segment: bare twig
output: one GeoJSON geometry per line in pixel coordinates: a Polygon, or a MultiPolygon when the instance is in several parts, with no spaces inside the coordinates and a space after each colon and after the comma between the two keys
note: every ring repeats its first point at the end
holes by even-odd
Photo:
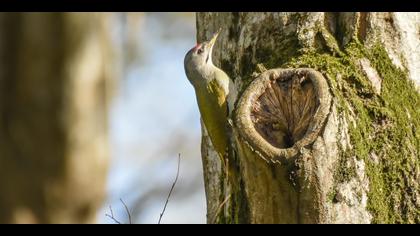
{"type": "Polygon", "coordinates": [[[217,216],[219,215],[221,210],[223,207],[227,202],[230,199],[231,195],[230,193],[229,196],[227,196],[224,200],[218,207],[215,215],[214,216],[212,221],[214,225],[216,222],[217,216]]]}
{"type": "Polygon", "coordinates": [[[180,164],[181,154],[179,154],[178,157],[178,163],[176,177],[173,183],[168,195],[163,209],[161,213],[160,212],[160,216],[159,219],[158,224],[160,224],[162,218],[165,212],[167,205],[169,201],[169,199],[176,184],[178,179],[179,173],[180,164]]]}
{"type": "Polygon", "coordinates": [[[132,224],[131,215],[127,206],[121,198],[120,199],[121,203],[124,205],[126,212],[128,216],[129,222],[129,224],[132,224]]]}
{"type": "MultiPolygon", "coordinates": [[[[218,207],[216,211],[216,213],[211,221],[214,225],[216,222],[217,218],[219,215],[224,206],[228,201],[231,197],[231,194],[229,194],[218,207]]],[[[226,158],[225,161],[226,165],[225,174],[225,186],[229,185],[228,184],[229,174],[229,159],[226,158]]]]}
{"type": "MultiPolygon", "coordinates": [[[[112,220],[116,223],[118,224],[122,224],[121,221],[117,220],[115,217],[111,206],[109,206],[110,212],[112,214],[108,215],[110,214],[105,214],[105,216],[106,216],[112,220]]],[[[129,222],[129,224],[132,224],[131,215],[127,206],[124,201],[120,198],[121,203],[123,204],[126,212],[128,216],[129,222]]]]}
{"type": "Polygon", "coordinates": [[[120,224],[121,224],[121,222],[117,220],[114,216],[112,209],[112,208],[110,205],[109,207],[111,215],[107,214],[104,215],[106,216],[114,221],[115,223],[120,224]]]}

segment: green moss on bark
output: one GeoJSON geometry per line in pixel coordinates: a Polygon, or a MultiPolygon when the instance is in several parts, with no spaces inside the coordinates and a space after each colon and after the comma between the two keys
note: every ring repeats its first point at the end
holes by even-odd
{"type": "Polygon", "coordinates": [[[406,72],[399,69],[392,63],[385,50],[380,44],[368,49],[355,40],[349,44],[339,53],[312,51],[302,51],[301,55],[295,57],[282,67],[311,67],[323,73],[330,85],[331,91],[337,102],[338,115],[345,117],[349,124],[349,132],[352,148],[346,151],[343,150],[340,158],[336,181],[348,181],[354,174],[354,170],[344,165],[345,161],[354,156],[365,161],[366,165],[366,171],[370,181],[368,208],[373,217],[373,223],[420,223],[419,188],[418,178],[420,166],[419,156],[420,144],[420,96],[412,82],[408,78],[406,72]],[[375,94],[374,90],[369,80],[365,75],[359,65],[359,59],[367,57],[382,79],[382,90],[380,95],[375,94]]]}

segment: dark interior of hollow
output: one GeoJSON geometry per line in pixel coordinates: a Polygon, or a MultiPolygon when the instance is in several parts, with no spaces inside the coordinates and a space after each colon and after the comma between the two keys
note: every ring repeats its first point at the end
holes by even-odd
{"type": "Polygon", "coordinates": [[[272,145],[278,148],[287,148],[291,147],[299,140],[303,138],[311,122],[319,104],[316,98],[316,92],[310,79],[304,74],[294,74],[281,77],[271,81],[264,92],[260,95],[253,105],[251,112],[251,118],[258,133],[272,145]]]}

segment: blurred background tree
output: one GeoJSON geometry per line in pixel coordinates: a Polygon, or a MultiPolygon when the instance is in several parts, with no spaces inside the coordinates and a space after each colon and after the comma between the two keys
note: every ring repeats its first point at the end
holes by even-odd
{"type": "Polygon", "coordinates": [[[195,13],[0,13],[0,223],[115,223],[105,216],[111,205],[115,215],[123,224],[128,221],[125,210],[119,199],[123,199],[131,211],[134,223],[156,223],[175,175],[178,152],[182,157],[179,179],[161,223],[205,223],[205,201],[200,154],[200,123],[193,90],[185,77],[182,63],[185,52],[195,45],[195,13]]]}
{"type": "Polygon", "coordinates": [[[0,189],[0,223],[81,223],[94,222],[96,211],[104,197],[108,155],[107,134],[107,91],[110,79],[114,71],[109,39],[109,14],[77,13],[1,13],[0,18],[0,189]]]}

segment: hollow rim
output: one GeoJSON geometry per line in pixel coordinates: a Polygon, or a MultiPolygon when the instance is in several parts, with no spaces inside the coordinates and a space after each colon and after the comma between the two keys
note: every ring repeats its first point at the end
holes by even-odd
{"type": "Polygon", "coordinates": [[[313,143],[318,136],[329,113],[331,102],[331,98],[327,81],[321,73],[311,68],[304,68],[286,69],[278,68],[265,71],[259,75],[246,89],[239,100],[234,119],[235,125],[240,136],[252,150],[258,153],[264,160],[274,162],[284,162],[295,156],[299,153],[301,148],[313,143]],[[314,87],[316,98],[319,104],[312,120],[309,125],[305,134],[302,138],[294,143],[292,147],[286,148],[279,148],[274,146],[258,133],[251,118],[251,107],[266,90],[271,81],[276,80],[287,80],[297,74],[297,75],[304,74],[309,77],[314,87]]]}

